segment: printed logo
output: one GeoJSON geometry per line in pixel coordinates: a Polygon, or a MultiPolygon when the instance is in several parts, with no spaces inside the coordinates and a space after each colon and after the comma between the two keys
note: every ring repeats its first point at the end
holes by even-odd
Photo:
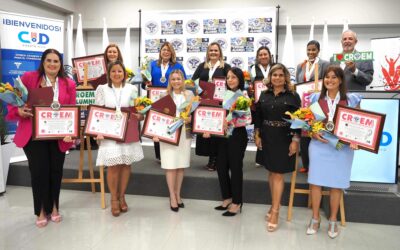
{"type": "Polygon", "coordinates": [[[206,34],[226,34],[226,19],[204,19],[203,22],[203,33],[206,34]]]}
{"type": "Polygon", "coordinates": [[[189,57],[187,61],[186,65],[191,71],[195,71],[200,63],[200,59],[196,56],[191,56],[193,57],[189,57]]]}
{"type": "Polygon", "coordinates": [[[183,63],[183,57],[176,57],[176,62],[182,65],[183,63]]]}
{"type": "Polygon", "coordinates": [[[15,65],[18,70],[19,68],[22,63],[20,62],[14,62],[14,66],[15,65]]]}
{"type": "Polygon", "coordinates": [[[231,66],[240,68],[244,68],[243,67],[244,60],[240,57],[233,57],[230,61],[231,66]]]}
{"type": "Polygon", "coordinates": [[[255,63],[256,57],[252,56],[250,57],[248,57],[248,63],[249,67],[250,65],[254,65],[255,63]]]}
{"type": "Polygon", "coordinates": [[[258,47],[263,47],[261,46],[268,47],[270,49],[271,49],[272,43],[272,42],[269,38],[265,37],[262,37],[258,39],[257,43],[258,47]]]}
{"type": "Polygon", "coordinates": [[[181,20],[165,20],[161,21],[161,34],[164,35],[170,35],[183,34],[183,21],[181,20]]]}
{"type": "Polygon", "coordinates": [[[173,47],[177,54],[178,53],[182,51],[184,46],[184,42],[180,39],[174,39],[170,41],[172,42],[171,43],[173,47]]]}
{"type": "Polygon", "coordinates": [[[200,23],[196,20],[192,19],[188,21],[186,25],[186,29],[188,33],[193,34],[198,33],[200,30],[200,23]]]}
{"type": "Polygon", "coordinates": [[[221,46],[222,51],[225,51],[227,49],[228,45],[228,43],[226,39],[224,38],[218,38],[213,41],[216,42],[221,46]]]}
{"type": "Polygon", "coordinates": [[[251,33],[271,33],[272,31],[272,18],[249,18],[248,21],[248,32],[251,33]]]}
{"type": "Polygon", "coordinates": [[[209,38],[187,38],[187,52],[190,53],[206,52],[207,51],[207,47],[209,42],[209,38]]]}
{"type": "Polygon", "coordinates": [[[293,67],[287,67],[288,70],[290,74],[290,79],[292,83],[296,83],[295,70],[295,68],[293,67]]]}
{"type": "Polygon", "coordinates": [[[254,52],[254,38],[252,37],[232,37],[231,40],[231,52],[254,52]]]}
{"type": "Polygon", "coordinates": [[[245,27],[245,24],[243,20],[239,19],[235,19],[231,21],[230,26],[231,30],[234,32],[240,32],[244,31],[245,27]]]}
{"type": "Polygon", "coordinates": [[[22,31],[18,33],[18,38],[20,42],[27,44],[32,44],[45,45],[49,43],[49,36],[43,33],[31,32],[26,31],[22,31]]]}
{"type": "Polygon", "coordinates": [[[148,34],[152,35],[157,33],[158,31],[158,27],[159,29],[157,22],[153,21],[150,21],[145,24],[145,32],[148,34]]]}

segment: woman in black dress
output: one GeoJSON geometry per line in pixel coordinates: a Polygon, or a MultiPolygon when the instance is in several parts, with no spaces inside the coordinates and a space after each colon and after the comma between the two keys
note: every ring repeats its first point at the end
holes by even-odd
{"type": "Polygon", "coordinates": [[[255,141],[258,148],[262,149],[265,168],[270,171],[268,180],[270,184],[272,201],[272,205],[266,216],[268,220],[267,230],[271,232],[275,231],[278,226],[279,209],[284,186],[284,178],[283,174],[294,171],[295,167],[295,159],[299,144],[300,136],[300,130],[290,130],[290,124],[281,118],[290,118],[283,114],[287,111],[293,112],[299,108],[301,104],[299,95],[293,90],[293,86],[290,82],[290,74],[284,65],[278,63],[271,67],[268,77],[267,84],[268,90],[262,92],[261,96],[256,108],[255,137],[255,141]]]}
{"type": "MultiPolygon", "coordinates": [[[[213,78],[220,77],[226,77],[228,72],[231,67],[229,64],[225,63],[221,47],[217,42],[209,43],[208,49],[207,47],[206,61],[200,64],[197,68],[192,77],[192,80],[198,80],[212,82],[213,78]]],[[[204,138],[201,136],[196,136],[196,155],[203,156],[209,156],[209,161],[205,168],[211,171],[216,171],[217,147],[217,142],[218,138],[213,137],[209,138],[204,138]]]]}
{"type": "MultiPolygon", "coordinates": [[[[250,73],[251,79],[253,83],[252,87],[248,91],[250,97],[254,97],[254,82],[257,81],[262,81],[266,84],[267,79],[270,69],[273,64],[273,59],[271,55],[271,53],[268,47],[264,46],[262,46],[257,50],[255,64],[250,67],[250,73]]],[[[257,150],[256,157],[256,166],[260,166],[263,165],[262,151],[261,150],[257,150]]],[[[255,120],[255,111],[252,110],[253,123],[255,120]]]]}

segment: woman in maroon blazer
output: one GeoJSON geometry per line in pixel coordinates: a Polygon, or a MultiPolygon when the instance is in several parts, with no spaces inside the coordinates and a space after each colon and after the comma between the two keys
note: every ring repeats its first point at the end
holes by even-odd
{"type": "MultiPolygon", "coordinates": [[[[22,147],[28,159],[28,163],[31,175],[31,183],[33,192],[34,204],[34,212],[37,217],[36,223],[37,227],[43,227],[47,225],[49,219],[54,222],[61,222],[61,216],[58,211],[59,203],[59,197],[65,156],[65,152],[72,146],[72,139],[68,137],[58,140],[32,141],[32,111],[27,105],[19,107],[8,106],[8,111],[7,120],[18,120],[18,125],[14,139],[15,144],[19,147],[22,147]]],[[[29,91],[36,88],[51,86],[55,93],[55,98],[61,105],[76,104],[76,91],[75,84],[71,79],[67,78],[63,66],[63,61],[60,53],[54,49],[48,49],[42,54],[40,65],[38,71],[27,72],[20,78],[29,91]]]]}

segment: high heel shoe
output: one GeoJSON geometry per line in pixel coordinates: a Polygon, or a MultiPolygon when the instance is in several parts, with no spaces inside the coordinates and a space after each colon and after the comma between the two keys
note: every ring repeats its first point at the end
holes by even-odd
{"type": "MultiPolygon", "coordinates": [[[[275,224],[270,222],[270,221],[268,221],[267,226],[267,230],[268,232],[272,232],[276,231],[278,227],[278,223],[275,224]]],[[[278,220],[279,218],[279,210],[273,209],[271,209],[271,215],[270,220],[272,219],[272,216],[276,214],[278,220]]]]}
{"type": "Polygon", "coordinates": [[[230,204],[226,204],[228,205],[226,206],[221,205],[213,208],[216,210],[223,211],[228,209],[229,207],[232,203],[228,203],[230,204]]]}
{"type": "Polygon", "coordinates": [[[222,216],[226,216],[230,217],[234,216],[239,212],[240,212],[241,214],[242,210],[243,203],[240,203],[239,211],[236,212],[233,212],[227,211],[222,214],[222,216]]]}
{"type": "Polygon", "coordinates": [[[332,239],[336,238],[339,234],[339,229],[338,229],[336,221],[330,221],[329,219],[328,235],[331,239],[332,239]],[[335,230],[336,228],[336,232],[335,230]]]}
{"type": "Polygon", "coordinates": [[[180,211],[179,210],[179,203],[177,207],[173,207],[171,203],[171,198],[170,200],[170,207],[171,211],[176,212],[180,211]]]}
{"type": "Polygon", "coordinates": [[[184,208],[185,206],[183,202],[179,203],[178,204],[179,209],[180,208],[184,208]]]}
{"type": "Polygon", "coordinates": [[[128,211],[128,206],[125,200],[125,197],[123,196],[119,198],[119,202],[120,210],[123,214],[124,213],[128,211]]]}
{"type": "Polygon", "coordinates": [[[114,217],[118,217],[119,216],[121,211],[120,210],[120,204],[119,200],[111,200],[111,212],[114,217]]]}
{"type": "Polygon", "coordinates": [[[313,218],[310,221],[310,222],[306,232],[307,235],[311,235],[316,234],[318,230],[320,227],[320,219],[317,220],[313,218]],[[316,226],[314,225],[317,225],[317,228],[316,226]],[[314,228],[316,227],[316,229],[314,228]]]}

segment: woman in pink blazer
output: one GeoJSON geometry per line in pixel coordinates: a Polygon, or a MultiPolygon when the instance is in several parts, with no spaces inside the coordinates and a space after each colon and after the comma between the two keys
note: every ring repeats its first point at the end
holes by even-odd
{"type": "MultiPolygon", "coordinates": [[[[61,140],[32,141],[32,111],[27,105],[20,107],[8,106],[8,111],[7,120],[18,120],[18,125],[14,139],[15,144],[19,147],[22,147],[28,159],[28,163],[31,174],[31,183],[33,192],[34,206],[34,211],[37,216],[36,223],[37,227],[43,227],[47,225],[49,219],[54,222],[61,222],[61,216],[58,211],[59,203],[59,197],[65,156],[65,152],[72,146],[72,140],[69,136],[61,140]]],[[[38,71],[27,72],[20,78],[29,91],[33,89],[49,86],[53,86],[53,91],[59,92],[58,101],[61,105],[76,104],[76,91],[75,84],[71,79],[67,78],[63,66],[63,61],[60,53],[54,49],[48,49],[42,54],[40,65],[38,71]]]]}

